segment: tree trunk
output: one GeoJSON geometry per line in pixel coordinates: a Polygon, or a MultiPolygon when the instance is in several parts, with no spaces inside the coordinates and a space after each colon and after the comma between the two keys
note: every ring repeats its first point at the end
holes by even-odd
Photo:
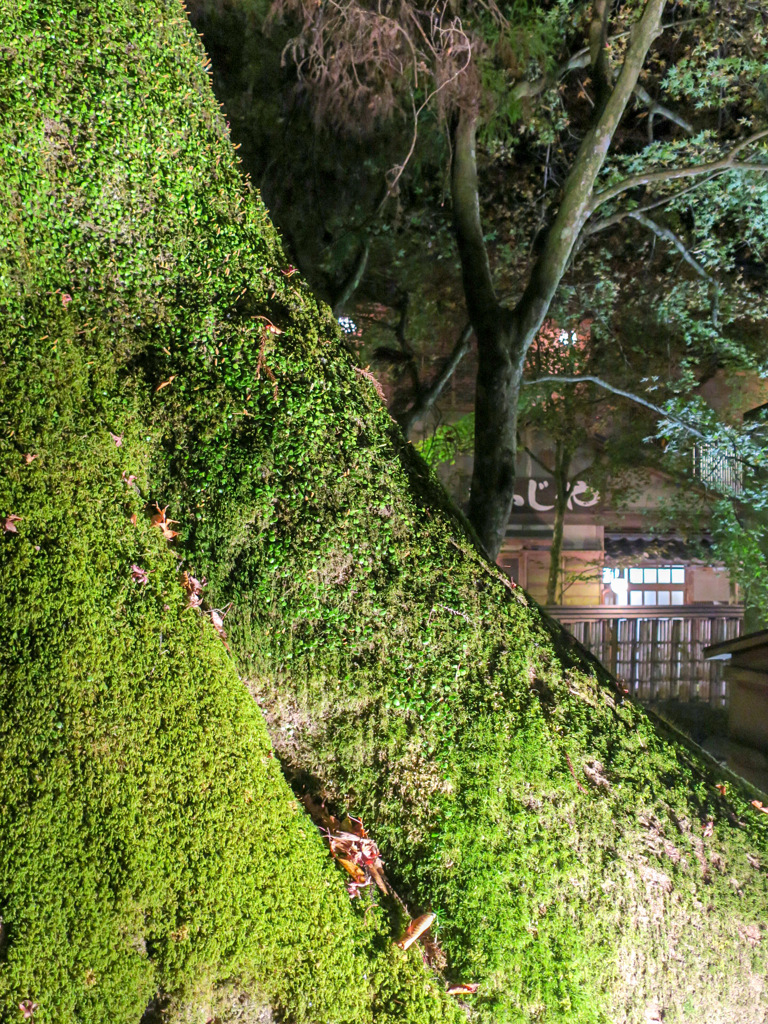
{"type": "Polygon", "coordinates": [[[562,601],[561,569],[561,558],[564,523],[570,491],[568,479],[571,460],[571,450],[565,442],[558,440],[556,446],[554,479],[556,492],[552,543],[551,548],[546,600],[547,605],[554,605],[562,601]]]}
{"type": "MultiPolygon", "coordinates": [[[[345,355],[333,317],[291,273],[262,203],[243,181],[204,68],[200,46],[175,4],[128,0],[97,19],[92,0],[28,0],[7,6],[0,37],[5,57],[0,186],[8,244],[0,252],[4,313],[0,326],[0,524],[0,670],[4,679],[0,771],[1,1006],[9,1021],[40,1008],[41,1020],[129,1024],[158,990],[174,993],[177,1018],[231,1011],[233,976],[269,997],[298,1024],[454,1024],[470,1015],[495,1024],[721,1020],[763,1024],[767,1007],[768,840],[763,810],[738,780],[627,700],[621,686],[478,553],[445,494],[389,417],[372,381],[345,355]],[[339,864],[284,781],[282,765],[300,796],[323,804],[329,826],[369,832],[399,899],[375,887],[370,856],[339,864]],[[405,906],[439,914],[439,946],[426,946],[446,976],[433,978],[419,949],[397,949],[405,906]],[[68,211],[50,195],[76,197],[79,230],[61,230],[68,211]],[[93,140],[74,159],[62,138],[93,140]],[[75,74],[86,52],[100,73],[75,74]],[[40,109],[47,112],[45,160],[41,156],[40,109]],[[94,182],[112,182],[109,203],[94,182]]],[[[518,362],[489,372],[509,375],[511,396],[518,362]]]]}
{"type": "MultiPolygon", "coordinates": [[[[476,444],[469,510],[469,517],[490,557],[496,559],[503,541],[512,504],[514,488],[518,396],[526,355],[546,316],[580,234],[590,214],[593,191],[614,134],[637,83],[648,50],[659,31],[664,0],[647,0],[642,16],[635,25],[620,74],[603,107],[596,114],[596,121],[584,138],[563,188],[563,195],[557,215],[547,231],[541,253],[533,263],[527,286],[513,311],[503,308],[496,298],[480,218],[476,162],[477,110],[463,108],[457,116],[453,132],[452,194],[454,218],[467,309],[478,340],[479,367],[476,394],[476,444]],[[500,403],[500,408],[490,409],[491,403],[500,403]]],[[[596,6],[597,44],[604,34],[608,7],[599,0],[596,6]]],[[[605,54],[596,43],[595,59],[605,72],[605,54]]]]}

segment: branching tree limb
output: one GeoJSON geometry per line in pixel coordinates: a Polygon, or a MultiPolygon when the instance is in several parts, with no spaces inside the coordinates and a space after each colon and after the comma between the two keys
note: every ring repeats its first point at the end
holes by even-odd
{"type": "Polygon", "coordinates": [[[366,239],[360,249],[350,272],[334,291],[331,301],[333,314],[337,317],[343,313],[344,306],[350,299],[359,286],[367,267],[370,248],[370,239],[366,239]]]}
{"type": "Polygon", "coordinates": [[[660,32],[664,0],[648,0],[632,32],[621,70],[602,111],[596,108],[596,121],[583,140],[563,188],[562,200],[519,302],[511,311],[501,306],[496,298],[480,222],[475,152],[476,110],[465,108],[460,112],[454,132],[454,156],[452,174],[455,225],[468,309],[478,341],[478,372],[475,408],[475,456],[468,514],[489,554],[495,558],[502,544],[512,504],[514,488],[518,398],[526,354],[546,316],[577,241],[590,214],[595,182],[603,167],[612,140],[639,78],[648,50],[660,32]]]}
{"type": "Polygon", "coordinates": [[[701,277],[709,283],[710,290],[711,315],[714,328],[718,327],[718,314],[719,288],[717,280],[711,275],[706,270],[693,256],[678,236],[671,230],[659,224],[639,211],[631,211],[629,216],[648,229],[658,237],[668,242],[678,251],[689,266],[701,277]]]}
{"type": "Polygon", "coordinates": [[[397,418],[406,437],[408,437],[415,423],[431,409],[439,398],[464,356],[469,352],[473,329],[471,324],[467,324],[462,331],[452,351],[444,361],[431,383],[420,389],[412,406],[397,418]]]}
{"type": "Polygon", "coordinates": [[[648,136],[649,142],[653,142],[653,121],[656,116],[661,116],[683,129],[687,134],[692,135],[694,130],[691,124],[674,111],[653,99],[643,85],[638,83],[635,88],[635,95],[649,108],[648,115],[648,136]]]}
{"type": "Polygon", "coordinates": [[[657,209],[675,201],[713,180],[717,176],[713,174],[708,177],[703,178],[667,196],[661,197],[634,209],[626,209],[620,210],[609,216],[601,219],[587,222],[582,232],[581,241],[592,235],[615,226],[633,214],[638,213],[646,213],[652,210],[657,209]]]}
{"type": "Polygon", "coordinates": [[[744,162],[740,162],[736,158],[745,148],[754,144],[768,136],[768,128],[752,135],[737,145],[721,159],[698,165],[691,165],[644,172],[630,176],[612,186],[594,194],[589,204],[589,214],[593,213],[599,206],[636,187],[667,182],[705,174],[714,175],[733,170],[744,170],[764,173],[768,171],[768,164],[744,162]]]}
{"type": "Polygon", "coordinates": [[[553,375],[523,381],[524,386],[539,385],[545,383],[559,383],[578,384],[587,382],[592,383],[616,395],[627,399],[649,409],[658,415],[678,424],[691,434],[702,440],[707,440],[706,435],[680,418],[643,398],[635,394],[616,387],[598,377],[589,375],[575,376],[553,375]]]}

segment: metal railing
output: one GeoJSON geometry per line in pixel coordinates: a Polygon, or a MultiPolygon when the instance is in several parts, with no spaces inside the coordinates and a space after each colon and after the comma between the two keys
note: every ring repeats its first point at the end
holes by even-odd
{"type": "Polygon", "coordinates": [[[728,696],[723,674],[723,663],[703,659],[703,647],[733,638],[740,634],[743,615],[743,606],[702,604],[676,607],[621,607],[617,606],[573,607],[550,606],[544,610],[556,619],[614,675],[623,682],[631,695],[642,701],[676,699],[682,701],[702,700],[715,707],[727,707],[728,696]]]}

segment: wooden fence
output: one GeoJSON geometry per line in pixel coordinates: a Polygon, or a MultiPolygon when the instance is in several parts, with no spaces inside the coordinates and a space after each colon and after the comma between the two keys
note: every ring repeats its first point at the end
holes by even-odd
{"type": "Polygon", "coordinates": [[[703,647],[739,636],[743,615],[743,606],[715,606],[711,605],[684,605],[672,611],[667,607],[549,607],[545,610],[560,622],[624,684],[633,696],[642,701],[677,699],[683,701],[702,700],[715,707],[727,707],[728,696],[723,674],[723,662],[704,660],[703,647]]]}

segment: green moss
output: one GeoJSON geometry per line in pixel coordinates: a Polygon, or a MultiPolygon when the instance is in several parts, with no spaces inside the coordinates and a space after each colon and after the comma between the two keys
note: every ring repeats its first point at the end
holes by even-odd
{"type": "MultiPolygon", "coordinates": [[[[154,466],[168,462],[163,411],[152,411],[148,385],[173,350],[189,345],[208,367],[211,311],[188,297],[194,312],[188,322],[164,286],[166,272],[186,261],[192,280],[221,259],[212,223],[227,214],[237,175],[188,27],[175,5],[5,6],[1,44],[12,73],[3,79],[3,203],[13,214],[3,228],[0,356],[0,514],[18,517],[0,538],[0,646],[3,668],[0,765],[0,1018],[17,1021],[23,1000],[37,1002],[36,1021],[136,1021],[159,990],[203,1021],[205,1001],[225,982],[247,989],[298,1021],[373,1021],[385,1005],[392,1021],[452,1020],[457,1012],[416,953],[394,956],[388,918],[374,906],[353,907],[320,836],[287,787],[260,714],[209,619],[187,602],[180,575],[184,563],[150,520],[153,501],[169,502],[155,481],[154,466]],[[190,223],[197,202],[207,227],[193,236],[190,223]],[[230,191],[215,191],[217,162],[230,191]]],[[[251,205],[249,259],[270,254],[275,239],[260,208],[251,205]]],[[[231,396],[220,386],[221,420],[196,427],[203,442],[226,429],[231,396]]],[[[196,401],[181,378],[172,428],[196,401]]]]}
{"type": "Polygon", "coordinates": [[[764,1015],[765,942],[759,938],[768,898],[768,820],[708,765],[631,705],[477,554],[445,495],[382,408],[373,385],[344,355],[332,317],[290,273],[262,204],[242,182],[192,34],[175,3],[152,4],[5,5],[1,199],[15,214],[2,224],[3,383],[2,514],[22,515],[18,532],[2,538],[2,650],[8,654],[2,767],[4,956],[0,985],[8,1017],[20,998],[34,998],[51,1019],[128,1019],[156,988],[182,991],[233,977],[253,978],[264,995],[304,1020],[433,1020],[455,1016],[418,961],[391,948],[387,923],[372,911],[353,911],[316,835],[282,783],[259,717],[235,669],[268,714],[276,749],[293,777],[365,820],[385,853],[388,872],[413,912],[434,908],[451,979],[480,984],[466,1000],[487,1021],[641,1021],[654,1001],[670,1021],[713,1018],[758,1022],[764,1015]],[[232,661],[201,614],[185,607],[177,560],[145,514],[155,500],[178,523],[175,547],[195,575],[208,577],[208,606],[225,609],[232,661]],[[147,585],[131,580],[132,563],[147,569],[147,585]]]}

